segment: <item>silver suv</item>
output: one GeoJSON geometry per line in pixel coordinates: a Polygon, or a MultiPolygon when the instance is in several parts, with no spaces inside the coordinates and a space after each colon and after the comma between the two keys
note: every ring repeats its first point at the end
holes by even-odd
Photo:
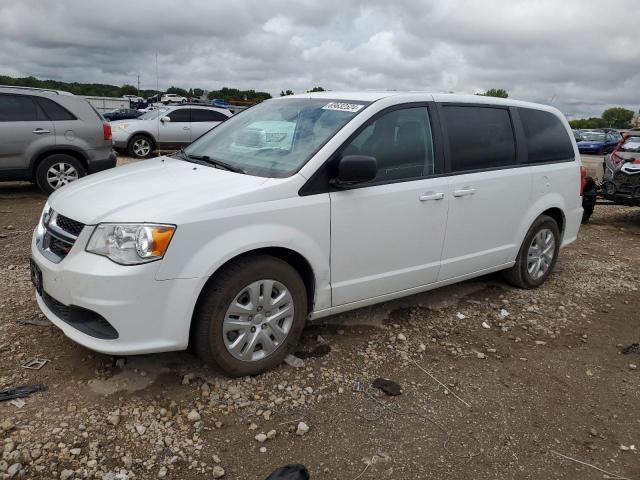
{"type": "Polygon", "coordinates": [[[27,88],[0,86],[0,180],[20,180],[35,181],[42,191],[49,193],[85,175],[114,167],[116,163],[116,155],[112,147],[111,129],[108,122],[83,98],[65,92],[27,88]]]}
{"type": "Polygon", "coordinates": [[[135,119],[111,122],[113,133],[114,147],[119,151],[126,152],[134,158],[147,158],[154,150],[162,148],[169,149],[177,149],[189,144],[228,118],[233,114],[227,109],[201,105],[185,104],[180,106],[168,106],[150,111],[135,119]]]}

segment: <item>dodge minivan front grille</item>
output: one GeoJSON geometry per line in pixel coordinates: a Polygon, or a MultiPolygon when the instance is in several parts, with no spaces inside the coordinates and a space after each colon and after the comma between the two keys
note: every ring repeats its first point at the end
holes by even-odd
{"type": "Polygon", "coordinates": [[[52,211],[46,224],[44,234],[38,245],[42,253],[50,260],[55,263],[58,263],[64,259],[71,250],[83,228],[84,224],[52,211]]]}

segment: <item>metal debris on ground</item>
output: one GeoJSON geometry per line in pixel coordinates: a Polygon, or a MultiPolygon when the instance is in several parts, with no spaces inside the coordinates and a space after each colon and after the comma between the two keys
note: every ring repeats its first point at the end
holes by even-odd
{"type": "Polygon", "coordinates": [[[320,344],[310,351],[299,351],[295,353],[295,356],[301,359],[314,358],[322,357],[326,355],[331,352],[331,347],[327,344],[320,344]]]}
{"type": "Polygon", "coordinates": [[[292,464],[279,468],[270,474],[265,480],[310,480],[310,475],[307,469],[304,465],[300,464],[292,464]]]}
{"type": "Polygon", "coordinates": [[[596,466],[571,457],[565,455],[556,451],[550,450],[550,452],[558,456],[563,458],[585,466],[592,468],[605,474],[605,478],[608,478],[612,480],[632,480],[632,479],[614,474],[604,470],[596,466]]]}
{"type": "Polygon", "coordinates": [[[18,319],[20,320],[16,320],[16,323],[23,325],[44,326],[51,326],[53,325],[49,320],[45,319],[18,319]]]}
{"type": "Polygon", "coordinates": [[[397,383],[391,380],[382,378],[377,378],[372,382],[372,387],[382,390],[385,393],[390,396],[399,396],[402,392],[401,386],[397,383]]]}
{"type": "Polygon", "coordinates": [[[0,390],[0,402],[5,401],[26,397],[34,393],[42,391],[46,391],[46,386],[42,384],[38,384],[34,385],[26,385],[18,387],[13,387],[2,390],[0,390]]]}
{"type": "Polygon", "coordinates": [[[353,386],[353,391],[356,392],[364,392],[366,391],[365,382],[363,378],[357,378],[353,386]]]}
{"type": "Polygon", "coordinates": [[[441,382],[430,373],[414,360],[411,361],[422,371],[435,381],[447,391],[449,391],[452,395],[466,406],[469,408],[472,408],[470,404],[461,398],[457,395],[441,382]]]}
{"type": "MultiPolygon", "coordinates": [[[[475,443],[477,447],[476,450],[469,453],[458,453],[449,448],[449,444],[452,440],[453,434],[438,422],[427,415],[419,412],[402,410],[395,406],[378,399],[367,390],[364,394],[367,400],[373,403],[374,407],[372,408],[367,407],[364,414],[360,412],[354,412],[356,416],[370,422],[387,421],[392,415],[401,416],[410,416],[415,417],[425,423],[431,424],[441,431],[445,438],[443,445],[444,450],[449,454],[458,458],[471,459],[481,454],[480,441],[469,433],[465,434],[470,438],[471,443],[475,443]]],[[[465,444],[459,441],[459,444],[464,447],[465,452],[469,450],[465,444]]]]}
{"type": "Polygon", "coordinates": [[[14,399],[8,402],[17,408],[19,409],[23,407],[26,403],[25,401],[19,398],[18,399],[14,399]]]}
{"type": "Polygon", "coordinates": [[[48,359],[42,358],[33,358],[21,365],[21,367],[26,369],[39,370],[50,361],[48,359]]]}
{"type": "Polygon", "coordinates": [[[640,354],[640,343],[634,343],[622,349],[622,354],[636,353],[640,354]]]}

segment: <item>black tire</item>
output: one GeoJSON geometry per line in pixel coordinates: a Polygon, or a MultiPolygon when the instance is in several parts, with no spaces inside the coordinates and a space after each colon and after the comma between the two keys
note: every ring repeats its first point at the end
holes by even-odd
{"type": "Polygon", "coordinates": [[[35,175],[35,181],[38,187],[45,193],[49,195],[59,188],[80,178],[86,176],[86,170],[81,161],[74,157],[66,154],[53,154],[43,159],[36,168],[35,175]],[[54,172],[60,172],[60,176],[55,181],[54,172]],[[68,171],[68,174],[63,173],[68,171]]]}
{"type": "Polygon", "coordinates": [[[558,225],[554,219],[545,215],[541,215],[534,222],[527,233],[517,256],[515,265],[509,269],[503,272],[506,280],[513,285],[520,288],[527,289],[537,288],[545,281],[554,269],[557,259],[561,240],[560,231],[558,225]],[[544,274],[538,278],[533,278],[530,274],[527,267],[528,253],[530,247],[536,235],[543,229],[549,229],[553,235],[555,243],[553,257],[549,266],[544,274]]]}
{"type": "Polygon", "coordinates": [[[585,188],[584,186],[582,205],[583,209],[582,224],[588,223],[590,218],[592,215],[595,208],[596,200],[596,196],[597,186],[595,180],[591,177],[586,177],[585,180],[585,188]]]}
{"type": "Polygon", "coordinates": [[[195,311],[191,333],[191,346],[198,357],[218,370],[231,377],[237,377],[260,374],[279,365],[289,353],[295,349],[305,326],[307,314],[307,293],[304,283],[296,270],[283,260],[267,255],[256,254],[243,257],[224,267],[212,277],[204,289],[195,311]],[[224,342],[223,325],[228,308],[240,292],[248,285],[264,279],[270,279],[282,283],[290,292],[294,309],[293,320],[288,334],[283,342],[267,358],[251,361],[243,361],[233,356],[227,349],[224,342]]]}
{"type": "Polygon", "coordinates": [[[155,148],[154,141],[147,135],[141,134],[137,134],[132,137],[129,142],[127,147],[127,151],[128,155],[134,158],[140,159],[147,158],[151,155],[155,148]],[[142,149],[143,145],[146,145],[148,149],[142,149]]]}

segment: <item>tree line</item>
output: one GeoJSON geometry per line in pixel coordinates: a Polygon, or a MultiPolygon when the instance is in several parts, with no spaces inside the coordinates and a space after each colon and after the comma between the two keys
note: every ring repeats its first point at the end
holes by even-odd
{"type": "Polygon", "coordinates": [[[584,119],[575,119],[569,121],[570,126],[575,129],[589,129],[612,128],[623,129],[630,128],[632,120],[634,116],[634,111],[621,107],[613,107],[604,111],[600,117],[592,117],[584,119]]]}
{"type": "MultiPolygon", "coordinates": [[[[0,75],[0,85],[20,86],[67,91],[76,95],[89,96],[118,97],[125,95],[138,95],[147,98],[157,94],[156,90],[138,90],[135,86],[128,84],[120,86],[106,84],[90,83],[66,82],[51,80],[42,80],[32,76],[19,78],[0,75]]],[[[259,102],[271,98],[270,93],[251,90],[245,90],[225,87],[219,90],[209,90],[206,95],[210,99],[218,98],[226,101],[237,100],[243,100],[259,102]]],[[[187,97],[199,98],[204,94],[205,90],[201,88],[184,89],[173,86],[167,89],[167,93],[173,93],[187,97]]]]}

